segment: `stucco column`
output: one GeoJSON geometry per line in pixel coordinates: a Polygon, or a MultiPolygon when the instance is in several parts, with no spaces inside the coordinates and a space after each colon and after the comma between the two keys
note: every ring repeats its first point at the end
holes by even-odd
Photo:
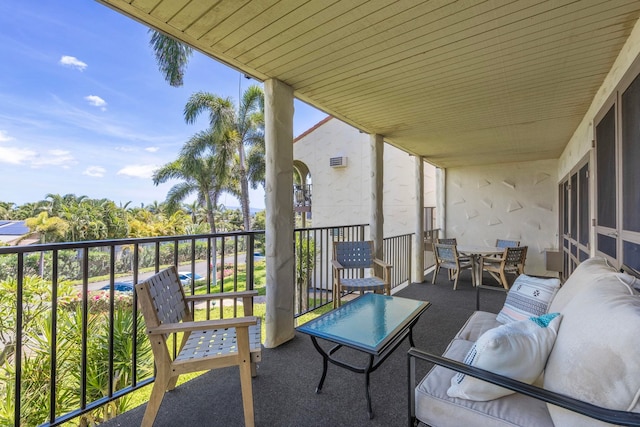
{"type": "Polygon", "coordinates": [[[412,266],[413,264],[412,281],[420,283],[424,281],[424,193],[424,164],[422,156],[414,156],[415,184],[415,198],[416,202],[415,207],[415,217],[416,219],[414,232],[413,255],[412,266]]]}
{"type": "Polygon", "coordinates": [[[371,198],[370,221],[370,237],[374,244],[376,258],[383,259],[383,234],[384,230],[383,225],[384,221],[383,214],[383,167],[384,141],[382,135],[370,134],[371,162],[371,198]]]}
{"type": "Polygon", "coordinates": [[[446,170],[441,168],[436,168],[436,227],[440,229],[439,236],[435,236],[435,238],[442,238],[446,237],[446,170]]]}
{"type": "Polygon", "coordinates": [[[292,339],[294,335],[294,275],[295,269],[293,240],[294,230],[293,191],[293,89],[280,81],[272,79],[264,82],[265,102],[266,195],[266,315],[266,328],[265,347],[272,348],[292,339]]]}

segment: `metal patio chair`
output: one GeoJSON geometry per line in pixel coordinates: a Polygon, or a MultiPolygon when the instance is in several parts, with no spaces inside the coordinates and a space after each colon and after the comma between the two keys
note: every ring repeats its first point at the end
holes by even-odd
{"type": "Polygon", "coordinates": [[[153,387],[141,425],[147,427],[152,426],[166,391],[174,390],[179,375],[187,373],[239,365],[245,426],[254,426],[253,396],[251,378],[256,375],[255,363],[261,360],[260,319],[253,316],[253,297],[257,295],[256,291],[234,292],[186,296],[180,281],[175,267],[169,267],[135,286],[145,323],[147,334],[151,343],[156,366],[156,375],[153,387]],[[229,298],[234,299],[241,298],[245,317],[212,320],[194,321],[189,302],[201,302],[213,299],[221,300],[229,298]],[[176,357],[171,357],[173,347],[167,342],[172,334],[176,340],[182,335],[176,357]]]}
{"type": "Polygon", "coordinates": [[[374,257],[373,241],[355,241],[353,242],[334,242],[332,263],[333,275],[333,302],[334,308],[340,306],[343,292],[361,292],[370,291],[390,295],[390,273],[392,266],[374,257]],[[369,275],[365,277],[365,270],[369,275]],[[361,270],[359,272],[353,270],[361,270]]]}

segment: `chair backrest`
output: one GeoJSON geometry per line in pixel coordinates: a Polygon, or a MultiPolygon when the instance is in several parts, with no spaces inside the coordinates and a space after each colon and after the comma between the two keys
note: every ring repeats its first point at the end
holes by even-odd
{"type": "Polygon", "coordinates": [[[175,266],[163,270],[135,286],[136,288],[146,325],[150,327],[155,327],[165,323],[177,323],[181,321],[190,321],[193,319],[188,304],[186,303],[184,291],[176,270],[175,266]]]}
{"type": "Polygon", "coordinates": [[[373,267],[373,241],[351,241],[349,242],[334,242],[334,247],[333,257],[345,268],[369,268],[373,267]]]}
{"type": "Polygon", "coordinates": [[[455,238],[439,238],[438,240],[437,238],[437,243],[441,244],[450,245],[457,245],[457,239],[455,238]]]}
{"type": "Polygon", "coordinates": [[[506,252],[505,261],[507,265],[524,265],[527,251],[528,247],[524,246],[522,247],[510,247],[506,248],[506,252]]]}
{"type": "Polygon", "coordinates": [[[513,240],[509,240],[497,239],[496,242],[496,247],[500,248],[515,247],[519,247],[520,245],[520,241],[513,240]]]}
{"type": "Polygon", "coordinates": [[[456,262],[458,257],[456,246],[447,244],[436,243],[434,246],[434,251],[436,258],[437,262],[456,262]]]}

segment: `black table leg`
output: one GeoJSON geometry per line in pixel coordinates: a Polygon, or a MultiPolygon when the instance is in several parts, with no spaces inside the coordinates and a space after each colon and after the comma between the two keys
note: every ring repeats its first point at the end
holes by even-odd
{"type": "Polygon", "coordinates": [[[318,395],[321,391],[323,384],[325,380],[328,367],[329,355],[319,346],[315,337],[311,336],[311,339],[316,350],[320,353],[323,358],[323,370],[321,378],[319,383],[316,389],[316,392],[318,395]]]}
{"type": "Polygon", "coordinates": [[[368,365],[365,369],[365,391],[367,402],[367,407],[368,411],[369,419],[373,419],[373,414],[371,401],[370,390],[370,375],[371,369],[373,365],[374,357],[373,355],[369,355],[369,361],[368,365]]]}

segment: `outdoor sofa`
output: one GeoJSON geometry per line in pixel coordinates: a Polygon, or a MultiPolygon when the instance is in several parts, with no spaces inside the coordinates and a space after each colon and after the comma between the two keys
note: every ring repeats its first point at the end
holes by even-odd
{"type": "Polygon", "coordinates": [[[420,422],[433,427],[484,426],[517,426],[556,427],[617,425],[640,426],[640,299],[637,276],[614,270],[603,258],[592,258],[582,262],[558,290],[559,280],[519,276],[509,291],[503,308],[499,314],[476,311],[455,336],[442,356],[427,353],[411,347],[408,357],[409,379],[409,425],[416,425],[420,422]],[[420,359],[436,364],[416,387],[416,364],[420,359]]]}

